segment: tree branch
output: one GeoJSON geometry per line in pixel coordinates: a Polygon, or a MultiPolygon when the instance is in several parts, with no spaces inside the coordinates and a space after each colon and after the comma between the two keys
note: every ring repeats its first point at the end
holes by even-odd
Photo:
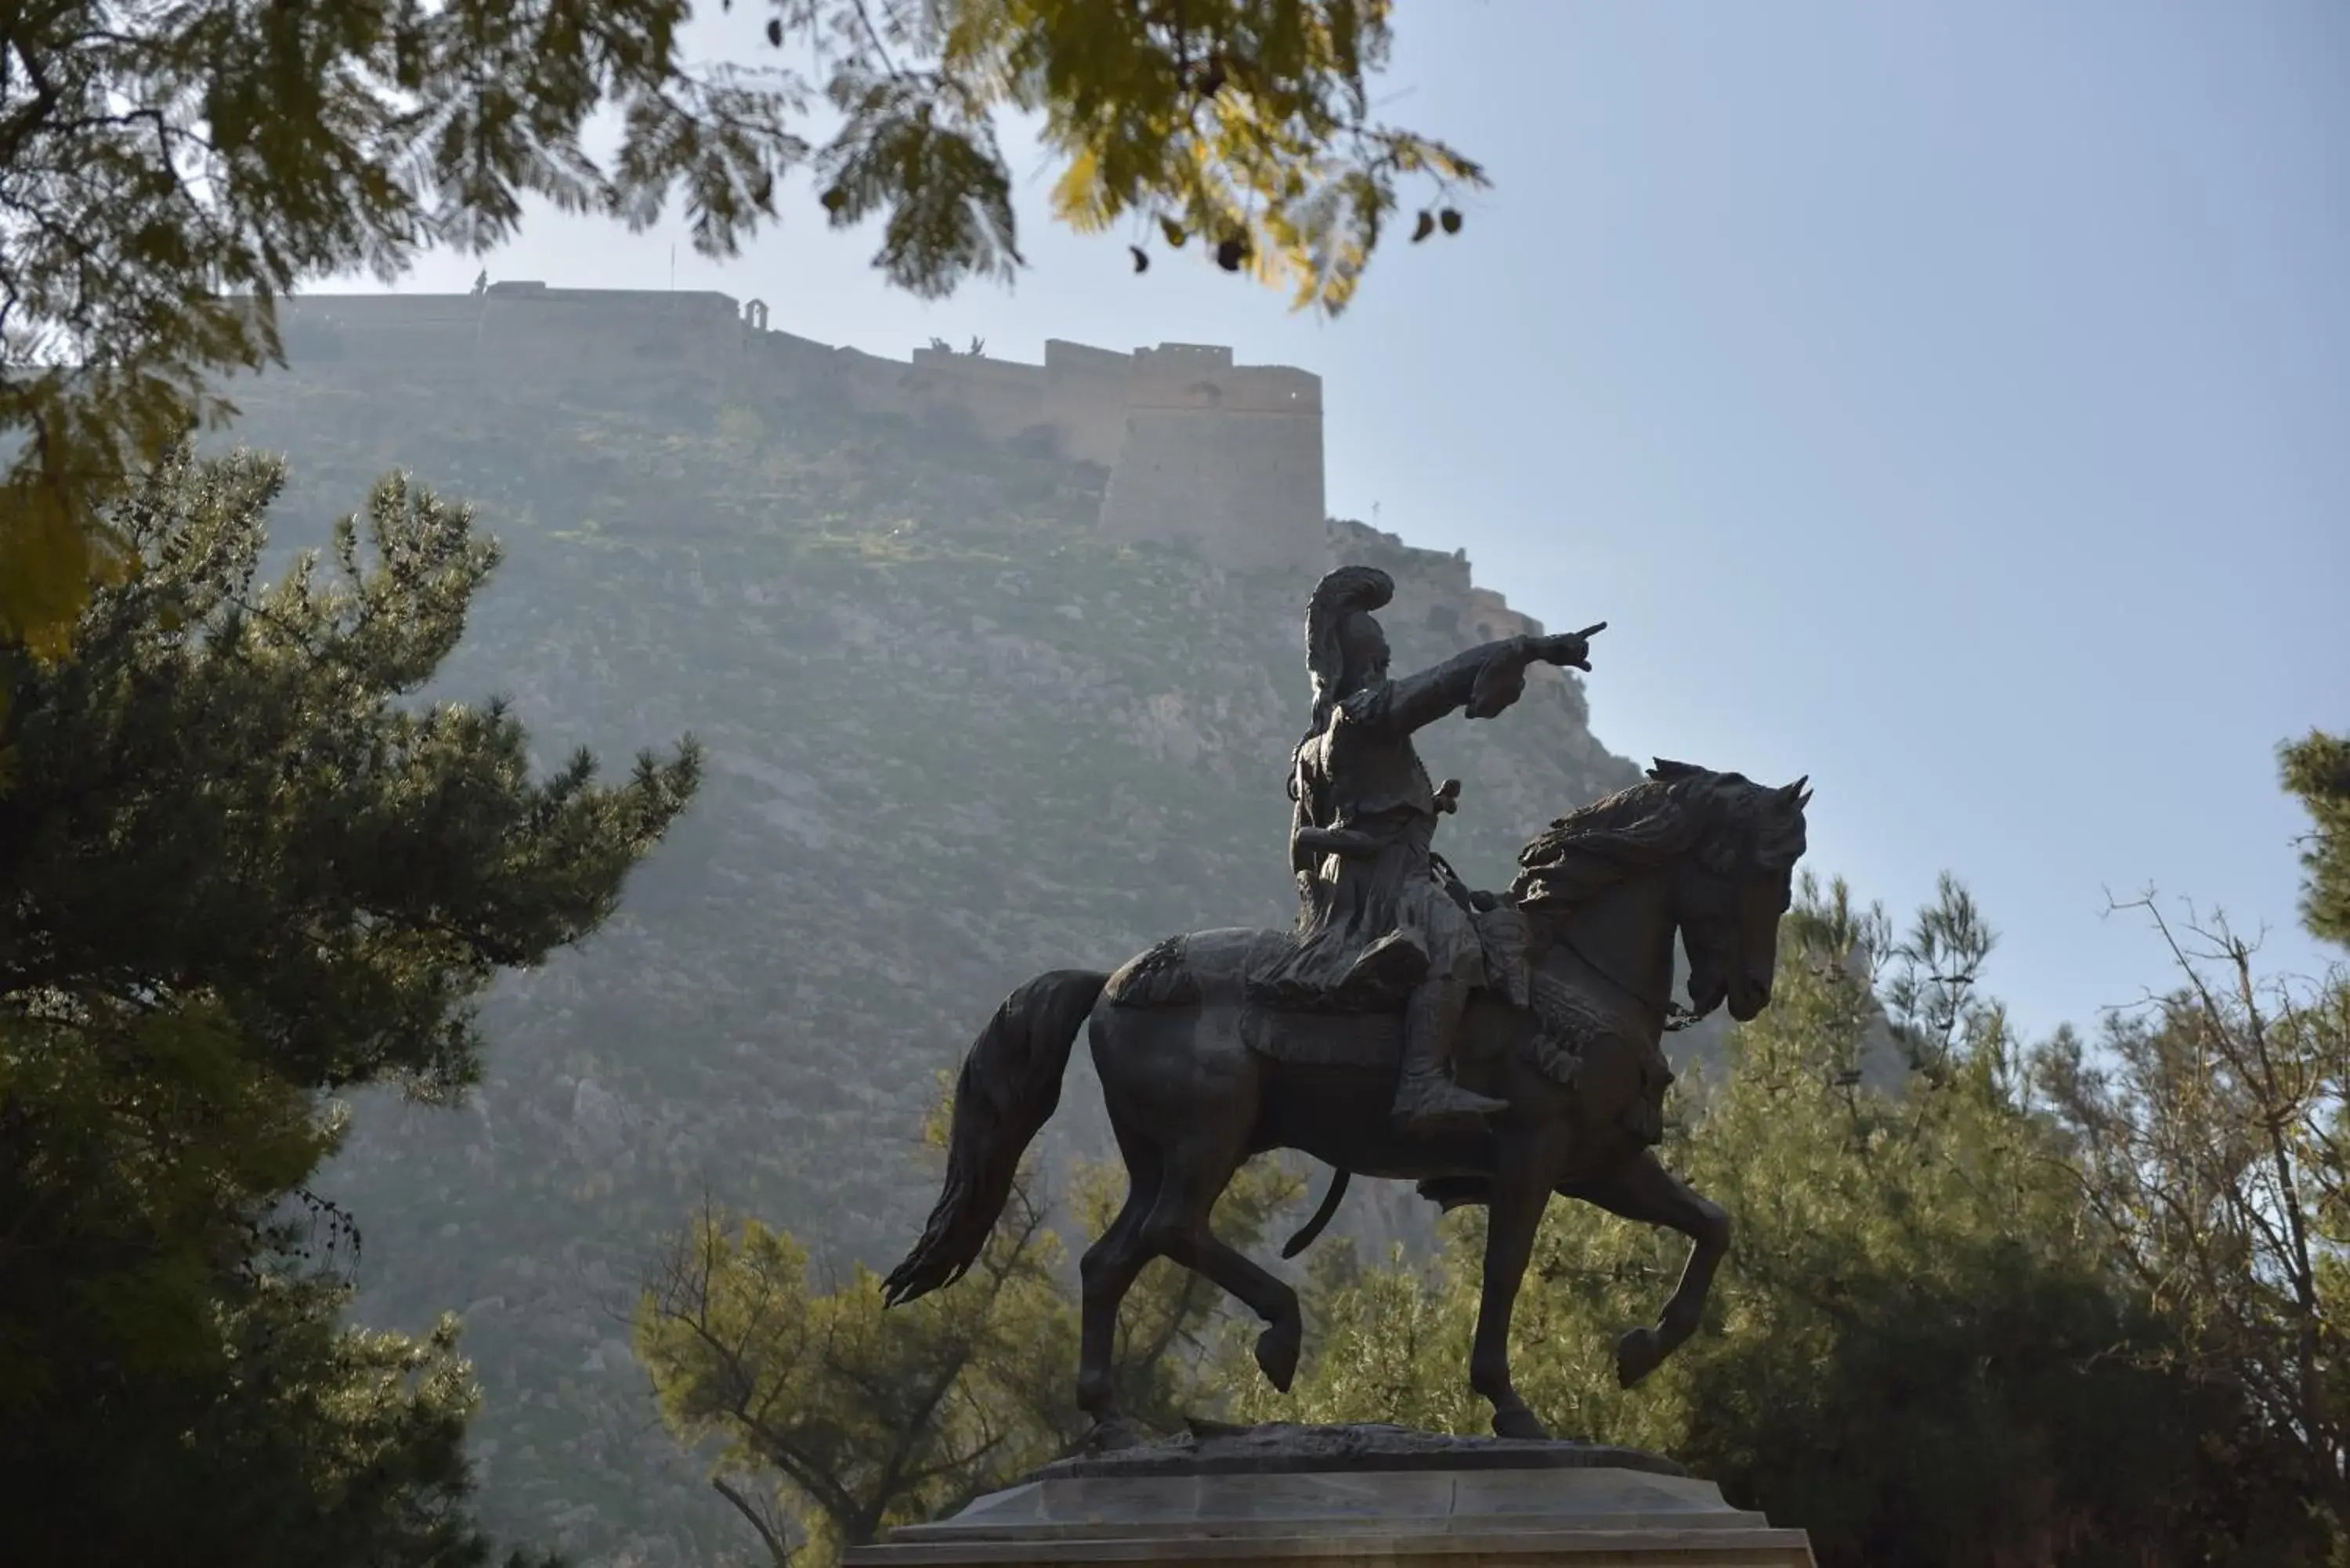
{"type": "Polygon", "coordinates": [[[730,1484],[723,1475],[714,1474],[710,1478],[712,1489],[741,1512],[757,1532],[767,1549],[774,1568],[787,1568],[795,1553],[743,1493],[730,1484]]]}

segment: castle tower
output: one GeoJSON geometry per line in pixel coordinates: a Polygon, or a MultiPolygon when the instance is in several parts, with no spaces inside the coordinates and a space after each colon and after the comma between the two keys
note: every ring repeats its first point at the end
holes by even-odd
{"type": "Polygon", "coordinates": [[[1101,529],[1107,539],[1190,545],[1210,558],[1241,570],[1312,569],[1327,557],[1320,378],[1288,367],[1234,367],[1229,348],[1164,344],[1135,352],[1128,369],[1123,436],[1101,507],[1101,529]]]}

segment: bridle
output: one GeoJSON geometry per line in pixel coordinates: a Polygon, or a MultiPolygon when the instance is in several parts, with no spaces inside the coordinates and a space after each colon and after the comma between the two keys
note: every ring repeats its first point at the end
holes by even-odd
{"type": "Polygon", "coordinates": [[[1692,1010],[1668,994],[1661,1007],[1583,950],[1564,929],[1553,931],[1551,940],[1647,1014],[1659,1017],[1661,1033],[1677,1033],[1693,1026],[1711,1012],[1711,1008],[1702,1011],[1692,1010]]]}
{"type": "MultiPolygon", "coordinates": [[[[1661,1033],[1679,1033],[1698,1024],[1722,1003],[1719,1001],[1701,1010],[1691,1009],[1668,993],[1660,1006],[1580,948],[1575,941],[1563,921],[1553,931],[1551,940],[1620,994],[1651,1016],[1659,1016],[1661,1033]]],[[[1742,842],[1731,866],[1724,871],[1706,870],[1736,886],[1761,876],[1763,870],[1759,847],[1749,835],[1742,842]]]]}

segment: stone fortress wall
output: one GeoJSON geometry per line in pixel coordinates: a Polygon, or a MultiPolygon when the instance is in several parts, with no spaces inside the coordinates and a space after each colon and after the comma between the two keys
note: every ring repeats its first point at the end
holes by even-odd
{"type": "MultiPolygon", "coordinates": [[[[307,295],[280,302],[279,319],[290,360],[312,373],[338,363],[494,390],[640,378],[647,387],[756,404],[809,399],[842,400],[860,411],[962,425],[987,441],[1034,443],[1107,471],[1099,526],[1112,539],[1189,546],[1230,570],[1320,569],[1335,560],[1325,498],[1321,378],[1293,367],[1235,365],[1230,348],[1170,344],[1123,353],[1054,339],[1039,366],[931,346],[897,361],[771,328],[767,305],[718,293],[556,289],[536,282],[502,282],[477,295],[307,295]]],[[[1488,590],[1471,587],[1463,559],[1455,603],[1467,611],[1463,629],[1500,637],[1539,628],[1488,590]]]]}

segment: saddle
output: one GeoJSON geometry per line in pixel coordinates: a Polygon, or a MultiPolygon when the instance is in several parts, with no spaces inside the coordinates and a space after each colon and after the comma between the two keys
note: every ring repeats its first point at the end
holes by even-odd
{"type": "MultiPolygon", "coordinates": [[[[1258,981],[1294,950],[1299,939],[1291,931],[1227,928],[1168,938],[1113,973],[1104,997],[1113,1006],[1149,1009],[1225,1004],[1239,1009],[1243,1041],[1251,1049],[1272,1059],[1304,1064],[1399,1071],[1403,1035],[1401,1005],[1418,974],[1380,975],[1375,949],[1368,969],[1375,981],[1340,998],[1305,997],[1258,981]]],[[[1483,991],[1522,1008],[1533,1005],[1524,918],[1514,907],[1495,899],[1474,914],[1488,979],[1483,991]]]]}

